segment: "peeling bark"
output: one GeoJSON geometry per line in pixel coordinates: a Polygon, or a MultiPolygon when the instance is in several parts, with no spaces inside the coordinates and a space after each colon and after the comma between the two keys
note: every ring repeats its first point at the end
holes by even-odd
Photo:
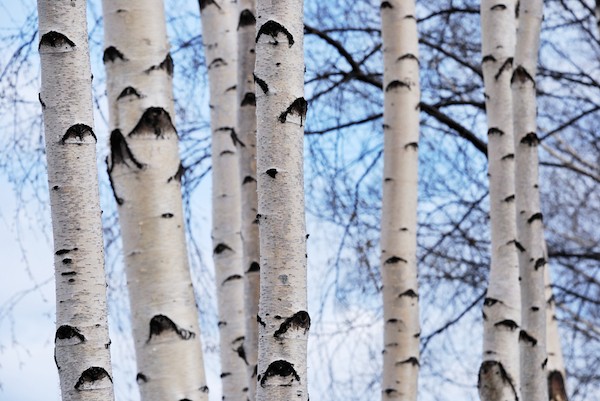
{"type": "Polygon", "coordinates": [[[260,301],[258,319],[259,339],[257,378],[257,401],[308,400],[307,384],[306,349],[310,318],[307,312],[306,289],[306,235],[304,211],[303,172],[303,126],[307,109],[303,91],[304,80],[303,43],[303,1],[291,0],[277,1],[257,0],[256,67],[254,80],[259,89],[255,95],[257,112],[257,149],[258,213],[255,221],[260,223],[260,301]]]}
{"type": "Polygon", "coordinates": [[[395,0],[381,2],[381,11],[384,66],[384,171],[381,226],[381,252],[380,259],[383,285],[384,341],[382,389],[382,400],[398,398],[409,401],[416,401],[419,366],[419,334],[420,330],[419,315],[416,246],[419,116],[418,106],[420,101],[418,42],[416,20],[409,17],[415,14],[415,2],[411,0],[395,0]]]}
{"type": "Polygon", "coordinates": [[[114,399],[112,383],[108,332],[101,215],[96,160],[96,137],[93,131],[93,114],[86,16],[86,2],[73,3],[39,0],[38,4],[42,85],[39,97],[43,113],[50,199],[55,255],[56,313],[55,360],[59,375],[63,401],[105,401],[114,399]]]}

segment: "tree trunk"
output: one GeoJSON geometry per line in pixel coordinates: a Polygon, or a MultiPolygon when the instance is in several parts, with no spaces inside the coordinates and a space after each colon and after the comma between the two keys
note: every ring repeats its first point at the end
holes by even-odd
{"type": "Polygon", "coordinates": [[[293,0],[258,0],[257,5],[256,70],[257,132],[258,220],[260,231],[260,266],[259,343],[257,389],[257,401],[293,400],[307,401],[307,339],[310,326],[306,295],[306,249],[303,180],[303,136],[307,107],[304,97],[303,22],[303,1],[293,0]]]}
{"type": "Polygon", "coordinates": [[[110,107],[111,151],[108,162],[109,174],[118,206],[132,314],[133,331],[138,367],[137,380],[143,400],[208,400],[208,390],[205,380],[197,312],[190,276],[184,226],[180,179],[183,172],[178,152],[178,136],[172,121],[174,110],[172,95],[173,62],[170,55],[162,0],[104,0],[105,42],[104,60],[107,73],[108,98],[110,107]]]}
{"type": "Polygon", "coordinates": [[[556,310],[552,287],[552,282],[549,265],[544,273],[546,308],[547,351],[548,353],[547,376],[549,399],[551,401],[568,401],[566,389],[566,377],[565,366],[563,357],[558,324],[555,314],[556,310]]]}
{"type": "Polygon", "coordinates": [[[496,401],[519,400],[519,328],[521,321],[521,297],[519,287],[519,251],[517,240],[515,197],[514,139],[513,130],[511,81],[516,29],[515,20],[515,0],[483,0],[481,6],[482,46],[482,64],[485,86],[488,129],[488,142],[491,242],[491,262],[488,287],[483,309],[484,334],[482,362],[479,373],[478,389],[482,401],[496,401]]]}
{"type": "Polygon", "coordinates": [[[58,369],[63,401],[105,401],[114,399],[110,358],[110,344],[107,321],[106,290],[101,215],[96,159],[96,137],[93,131],[92,93],[86,17],[86,1],[80,2],[38,0],[42,86],[39,98],[43,111],[55,257],[56,309],[55,361],[58,369]]]}
{"type": "Polygon", "coordinates": [[[523,401],[548,401],[548,392],[546,374],[546,326],[544,286],[544,272],[546,265],[544,249],[543,226],[538,183],[538,161],[537,146],[539,141],[536,132],[536,90],[535,79],[537,68],[537,54],[539,47],[539,39],[543,10],[543,0],[532,0],[525,2],[520,2],[514,68],[511,84],[512,88],[515,143],[516,198],[518,238],[522,248],[519,257],[522,304],[522,328],[519,335],[522,397],[523,401]]]}
{"type": "Polygon", "coordinates": [[[244,348],[248,365],[247,370],[249,381],[248,400],[254,401],[256,397],[256,384],[258,348],[258,325],[257,321],[260,284],[260,263],[259,231],[258,226],[255,222],[258,209],[256,170],[256,102],[254,77],[256,25],[255,0],[240,0],[238,4],[239,20],[237,29],[238,51],[238,69],[237,90],[238,112],[237,127],[240,139],[246,146],[238,148],[242,203],[242,232],[244,255],[243,261],[246,322],[244,348]]]}
{"type": "Polygon", "coordinates": [[[384,61],[384,168],[381,231],[381,262],[383,289],[384,336],[382,400],[400,398],[404,400],[416,400],[419,365],[419,337],[420,333],[416,249],[419,118],[420,87],[419,80],[418,41],[415,14],[415,4],[413,0],[394,0],[381,2],[382,33],[384,61]]]}
{"type": "Polygon", "coordinates": [[[244,344],[245,330],[243,270],[242,266],[243,250],[240,233],[241,221],[239,173],[237,149],[247,146],[237,136],[236,126],[237,120],[237,93],[236,89],[237,71],[237,4],[230,0],[217,1],[200,0],[202,24],[202,33],[209,77],[210,91],[212,146],[212,234],[219,317],[220,349],[222,372],[223,400],[245,401],[249,385],[247,381],[244,344]]]}

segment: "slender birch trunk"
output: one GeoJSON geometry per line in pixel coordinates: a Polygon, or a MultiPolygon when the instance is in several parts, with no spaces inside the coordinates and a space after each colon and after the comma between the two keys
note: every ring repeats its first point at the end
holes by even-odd
{"type": "Polygon", "coordinates": [[[520,2],[513,76],[511,82],[513,98],[514,131],[515,137],[516,201],[518,237],[523,249],[519,256],[522,304],[522,328],[519,335],[522,397],[523,401],[548,401],[548,393],[546,371],[547,356],[546,347],[546,314],[544,290],[544,272],[546,265],[544,246],[543,227],[538,180],[538,161],[537,146],[539,141],[536,132],[536,91],[535,79],[537,68],[540,30],[543,13],[543,0],[531,0],[526,2],[520,2]]]}
{"type": "Polygon", "coordinates": [[[416,400],[419,365],[419,337],[420,333],[416,249],[419,118],[420,87],[419,82],[418,36],[415,15],[415,2],[411,0],[393,0],[381,2],[382,33],[384,62],[384,170],[381,233],[381,259],[383,288],[384,332],[382,399],[416,400]]]}
{"type": "Polygon", "coordinates": [[[547,377],[549,397],[549,401],[568,401],[566,389],[566,374],[560,339],[559,329],[556,317],[556,308],[552,288],[552,280],[549,266],[547,266],[544,273],[546,308],[546,332],[548,358],[547,371],[548,377],[547,377]]]}
{"type": "Polygon", "coordinates": [[[596,0],[594,10],[596,19],[596,23],[598,30],[599,34],[600,32],[600,0],[596,0]]]}
{"type": "Polygon", "coordinates": [[[519,283],[519,253],[516,224],[513,116],[511,85],[516,28],[515,19],[516,0],[483,0],[481,4],[482,58],[488,127],[488,142],[491,242],[491,262],[488,287],[483,309],[484,328],[483,359],[479,373],[479,393],[482,401],[519,401],[519,328],[521,321],[521,299],[519,283]]]}
{"type": "Polygon", "coordinates": [[[96,159],[96,137],[93,130],[91,79],[86,18],[86,2],[38,0],[42,85],[39,99],[43,110],[55,256],[56,310],[55,360],[59,374],[62,397],[63,401],[105,401],[114,399],[110,358],[110,343],[108,331],[101,214],[96,159]]]}
{"type": "Polygon", "coordinates": [[[304,96],[303,19],[303,0],[257,0],[256,64],[257,102],[257,161],[260,244],[260,276],[259,333],[257,401],[297,400],[307,401],[307,341],[311,321],[307,309],[306,286],[306,234],[304,208],[303,165],[303,137],[307,106],[304,96]]]}
{"type": "Polygon", "coordinates": [[[238,111],[237,128],[240,140],[246,147],[238,147],[242,203],[242,232],[244,256],[243,262],[244,276],[244,290],[246,319],[244,348],[248,365],[247,372],[249,379],[249,386],[248,399],[254,401],[256,397],[256,385],[258,346],[258,325],[257,321],[260,284],[260,257],[259,228],[255,222],[258,211],[258,205],[256,171],[256,102],[254,77],[256,24],[254,0],[239,0],[238,6],[239,18],[237,29],[238,51],[238,68],[237,91],[238,111]]]}
{"type": "Polygon", "coordinates": [[[178,137],[172,119],[174,115],[172,84],[173,63],[170,55],[162,0],[104,0],[105,44],[104,60],[107,73],[111,134],[111,152],[108,162],[109,174],[118,206],[132,313],[133,332],[138,366],[137,380],[143,401],[184,400],[208,400],[208,390],[205,379],[197,313],[189,269],[184,226],[180,179],[183,172],[178,152],[178,137]]]}
{"type": "Polygon", "coordinates": [[[231,0],[215,1],[200,0],[203,39],[209,78],[210,92],[212,144],[212,234],[219,319],[221,374],[223,393],[223,400],[234,400],[245,401],[249,386],[246,373],[246,360],[244,347],[245,329],[243,269],[242,265],[243,249],[240,233],[241,225],[239,170],[237,149],[247,146],[237,136],[236,126],[237,120],[237,93],[236,89],[237,75],[237,3],[231,0]]]}

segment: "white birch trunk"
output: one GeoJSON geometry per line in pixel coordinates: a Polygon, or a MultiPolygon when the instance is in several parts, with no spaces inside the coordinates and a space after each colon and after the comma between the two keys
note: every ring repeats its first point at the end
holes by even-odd
{"type": "Polygon", "coordinates": [[[258,226],[255,222],[258,211],[258,205],[256,171],[256,103],[254,77],[256,24],[254,0],[238,0],[239,21],[237,26],[238,54],[238,68],[237,91],[238,111],[237,128],[240,139],[246,146],[238,148],[242,203],[242,232],[244,255],[243,263],[244,275],[245,310],[246,319],[244,348],[248,365],[247,370],[249,382],[248,400],[254,401],[256,397],[256,385],[258,346],[258,325],[257,321],[260,284],[260,254],[259,231],[258,226]]]}
{"type": "Polygon", "coordinates": [[[419,339],[420,333],[416,252],[419,119],[420,86],[419,79],[418,40],[414,0],[393,0],[381,2],[382,33],[384,62],[384,170],[381,230],[381,263],[383,287],[384,333],[382,399],[416,400],[419,366],[419,339]]]}
{"type": "Polygon", "coordinates": [[[527,401],[548,401],[548,391],[546,373],[547,354],[546,349],[546,314],[544,290],[544,272],[546,265],[544,246],[543,227],[538,180],[538,161],[537,146],[539,141],[536,132],[536,91],[535,78],[537,69],[540,29],[543,12],[543,0],[531,0],[526,2],[520,1],[513,77],[511,81],[514,113],[516,198],[518,238],[524,250],[519,255],[522,303],[522,328],[519,334],[522,400],[527,401]]]}
{"type": "Polygon", "coordinates": [[[260,232],[260,267],[259,342],[257,388],[257,401],[299,400],[307,401],[307,340],[311,321],[307,310],[306,287],[306,250],[303,179],[303,135],[307,104],[304,98],[303,19],[303,0],[257,0],[256,70],[257,132],[258,219],[260,232]]]}
{"type": "Polygon", "coordinates": [[[221,375],[224,401],[245,401],[249,386],[247,381],[244,345],[245,328],[243,268],[242,269],[243,248],[240,234],[241,222],[239,171],[237,150],[246,146],[238,139],[236,130],[237,116],[237,93],[236,89],[237,73],[237,4],[230,0],[215,1],[201,0],[200,6],[204,47],[209,76],[212,144],[212,235],[219,320],[221,375]]]}
{"type": "Polygon", "coordinates": [[[594,10],[596,19],[596,23],[599,34],[600,34],[600,0],[596,0],[594,10]]]}
{"type": "Polygon", "coordinates": [[[86,2],[38,0],[42,84],[40,98],[43,111],[55,256],[56,308],[55,360],[59,374],[62,397],[63,401],[105,401],[114,399],[110,358],[110,344],[107,321],[106,292],[101,215],[96,159],[96,137],[93,131],[92,92],[86,17],[86,2]]]}
{"type": "Polygon", "coordinates": [[[521,321],[521,299],[519,283],[519,250],[517,240],[515,197],[514,139],[513,130],[511,81],[516,30],[515,17],[516,0],[483,0],[481,4],[482,50],[482,66],[484,78],[488,131],[488,146],[491,241],[491,262],[488,287],[483,309],[484,336],[482,362],[479,373],[478,389],[482,401],[519,401],[519,329],[521,321]]]}
{"type": "Polygon", "coordinates": [[[556,308],[552,288],[552,280],[549,266],[547,266],[544,273],[546,309],[547,350],[548,354],[547,375],[549,398],[550,401],[568,401],[566,389],[566,374],[558,324],[556,316],[556,308]]]}
{"type": "Polygon", "coordinates": [[[208,400],[208,390],[205,379],[197,313],[189,269],[184,226],[180,179],[183,172],[178,152],[178,138],[173,122],[172,76],[173,66],[170,55],[162,0],[104,0],[105,46],[104,60],[107,73],[111,134],[111,153],[108,161],[109,173],[118,205],[131,305],[133,331],[138,367],[137,380],[143,401],[183,400],[208,400]]]}

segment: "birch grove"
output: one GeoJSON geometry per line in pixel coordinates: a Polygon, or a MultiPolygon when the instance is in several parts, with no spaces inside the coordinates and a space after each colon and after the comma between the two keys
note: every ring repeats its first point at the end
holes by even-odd
{"type": "Polygon", "coordinates": [[[114,399],[110,358],[110,343],[108,330],[102,228],[96,160],[96,137],[93,126],[91,78],[86,19],[86,2],[78,2],[38,0],[39,36],[39,51],[41,62],[42,84],[39,99],[43,112],[53,233],[56,294],[56,326],[54,359],[58,370],[63,401],[105,401],[114,399]]]}
{"type": "Polygon", "coordinates": [[[306,234],[304,208],[303,165],[303,136],[308,104],[304,98],[303,17],[303,1],[291,0],[276,1],[257,0],[256,66],[255,70],[257,117],[258,220],[260,235],[260,298],[258,319],[259,327],[257,391],[257,401],[296,400],[307,401],[307,339],[311,321],[307,308],[306,279],[306,234]]]}
{"type": "Polygon", "coordinates": [[[104,61],[107,74],[107,92],[110,114],[110,155],[107,161],[109,174],[118,208],[132,314],[132,322],[138,372],[136,377],[142,400],[208,400],[208,389],[205,379],[198,318],[188,264],[180,183],[183,172],[178,152],[178,136],[173,122],[174,112],[172,89],[173,62],[170,55],[162,0],[104,0],[105,42],[104,61]]]}
{"type": "Polygon", "coordinates": [[[244,346],[249,384],[248,399],[254,401],[256,397],[257,360],[258,354],[258,325],[257,321],[260,286],[260,251],[259,228],[255,221],[258,210],[256,167],[256,99],[254,77],[256,24],[255,9],[255,0],[240,0],[238,4],[239,20],[237,28],[237,41],[238,45],[237,58],[238,63],[237,78],[237,130],[240,140],[245,146],[238,147],[241,192],[243,253],[244,284],[245,328],[245,337],[244,346]]]}
{"type": "Polygon", "coordinates": [[[488,168],[490,200],[491,262],[488,286],[483,308],[484,337],[483,342],[483,359],[479,373],[478,389],[482,401],[519,401],[520,389],[519,348],[518,339],[521,320],[521,303],[519,285],[519,245],[516,228],[514,148],[512,95],[510,81],[512,76],[516,29],[515,20],[516,1],[483,0],[481,5],[482,55],[482,67],[485,85],[486,112],[488,125],[488,168]]]}
{"type": "Polygon", "coordinates": [[[396,0],[381,2],[382,35],[384,62],[384,171],[381,225],[381,265],[383,289],[384,347],[383,358],[382,399],[416,400],[419,365],[419,343],[420,333],[416,253],[419,116],[420,90],[417,28],[415,14],[415,2],[411,0],[396,0]]]}
{"type": "Polygon", "coordinates": [[[202,36],[209,78],[210,94],[210,101],[212,172],[212,236],[219,319],[221,378],[223,389],[223,400],[245,400],[249,387],[246,377],[246,359],[244,347],[245,327],[244,290],[242,261],[243,255],[242,239],[240,235],[241,221],[238,149],[247,145],[237,137],[237,90],[237,2],[229,0],[219,1],[199,1],[202,21],[202,36]]]}
{"type": "Polygon", "coordinates": [[[539,140],[537,133],[536,86],[535,79],[537,70],[540,30],[543,14],[543,0],[534,0],[526,2],[520,2],[513,74],[511,80],[513,107],[515,151],[515,178],[518,239],[522,247],[519,258],[522,304],[522,323],[519,335],[522,397],[523,401],[548,401],[548,389],[546,375],[547,354],[546,349],[546,313],[544,289],[544,272],[546,268],[546,261],[544,249],[543,218],[540,208],[538,161],[537,147],[539,140]]]}

